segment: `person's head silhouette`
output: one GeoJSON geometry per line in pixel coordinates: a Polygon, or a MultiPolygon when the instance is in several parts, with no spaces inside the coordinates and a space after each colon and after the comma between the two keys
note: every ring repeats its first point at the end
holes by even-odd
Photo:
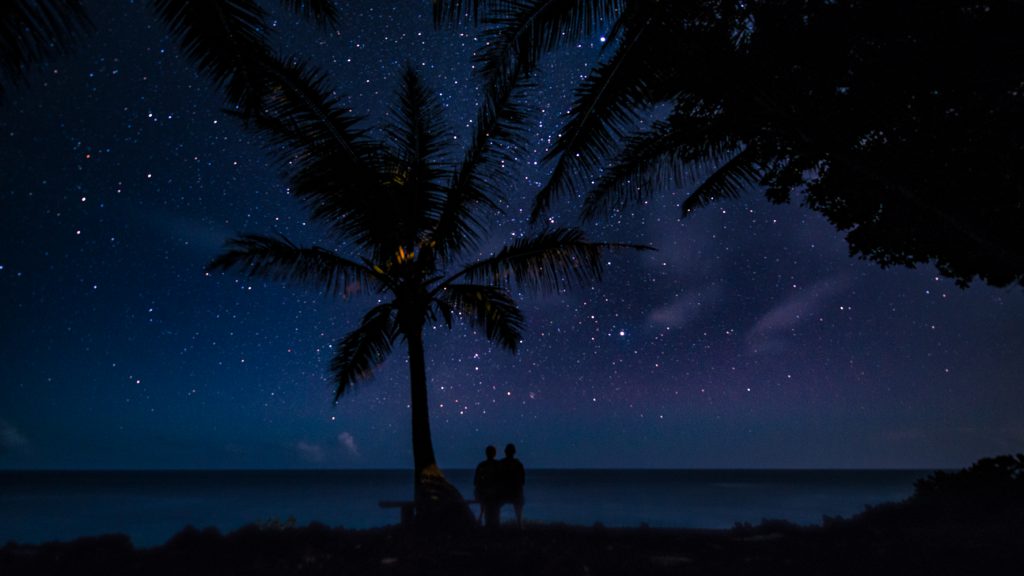
{"type": "Polygon", "coordinates": [[[516,448],[514,444],[510,443],[506,445],[504,452],[506,457],[509,458],[513,458],[516,452],[516,448]]]}
{"type": "Polygon", "coordinates": [[[493,460],[496,456],[497,452],[496,448],[492,445],[488,445],[485,449],[485,454],[488,460],[493,460]]]}

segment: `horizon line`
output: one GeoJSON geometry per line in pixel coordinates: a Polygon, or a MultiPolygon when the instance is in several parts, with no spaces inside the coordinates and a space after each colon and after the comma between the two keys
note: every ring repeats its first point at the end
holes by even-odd
{"type": "MultiPolygon", "coordinates": [[[[632,471],[642,471],[646,472],[665,471],[750,472],[758,471],[769,472],[811,472],[872,471],[945,471],[958,470],[964,467],[946,467],[936,466],[914,467],[723,467],[546,467],[529,467],[529,471],[579,471],[583,472],[632,471]]],[[[412,472],[412,468],[394,467],[314,468],[310,467],[251,468],[201,468],[197,467],[165,468],[100,467],[90,468],[51,467],[31,468],[12,468],[0,467],[0,473],[9,472],[412,472]]],[[[474,467],[446,467],[441,471],[473,471],[474,467]]]]}

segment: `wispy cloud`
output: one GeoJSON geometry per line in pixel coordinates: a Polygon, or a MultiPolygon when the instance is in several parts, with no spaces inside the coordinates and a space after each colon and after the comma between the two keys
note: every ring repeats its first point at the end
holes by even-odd
{"type": "Polygon", "coordinates": [[[341,457],[360,457],[359,447],[354,436],[348,432],[342,432],[336,437],[337,445],[333,444],[329,441],[324,443],[310,442],[303,440],[296,443],[294,447],[300,458],[306,462],[315,463],[324,463],[328,461],[337,461],[341,457]]]}
{"type": "Polygon", "coordinates": [[[711,286],[706,286],[698,290],[690,291],[670,302],[651,311],[648,317],[649,321],[656,325],[674,328],[681,328],[694,321],[706,310],[712,307],[719,297],[719,291],[711,286]]]}
{"type": "Polygon", "coordinates": [[[318,463],[324,461],[325,457],[323,448],[319,445],[303,441],[299,441],[296,445],[296,448],[300,456],[306,461],[318,463]]]}
{"type": "Polygon", "coordinates": [[[354,437],[348,432],[343,432],[338,435],[338,440],[342,447],[346,450],[349,455],[358,457],[360,455],[358,447],[354,437]]]}
{"type": "Polygon", "coordinates": [[[751,352],[779,351],[786,348],[784,335],[802,323],[817,317],[831,299],[848,289],[849,281],[845,276],[835,276],[818,282],[791,295],[762,315],[747,333],[747,342],[751,352]]]}
{"type": "Polygon", "coordinates": [[[22,433],[12,424],[0,418],[0,454],[17,451],[26,450],[29,446],[29,442],[26,436],[22,433]]]}

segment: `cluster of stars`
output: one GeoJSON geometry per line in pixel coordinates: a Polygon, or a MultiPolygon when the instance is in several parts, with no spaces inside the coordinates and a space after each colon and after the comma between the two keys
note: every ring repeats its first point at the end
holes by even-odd
{"type": "MultiPolygon", "coordinates": [[[[227,238],[239,232],[282,233],[298,243],[321,243],[321,229],[291,196],[263,147],[222,111],[219,98],[155,27],[136,26],[142,10],[96,16],[104,24],[89,43],[0,106],[0,131],[4,144],[0,258],[0,289],[7,295],[0,356],[0,417],[36,443],[32,454],[0,454],[0,465],[155,467],[232,466],[232,445],[262,447],[267,467],[295,465],[295,445],[316,446],[345,433],[359,442],[359,453],[339,453],[330,466],[399,467],[408,465],[408,370],[401,342],[376,375],[334,403],[328,366],[339,340],[377,299],[372,294],[333,299],[303,288],[203,271],[227,238]],[[75,436],[104,435],[113,428],[121,432],[104,450],[73,450],[75,436]],[[183,443],[190,447],[178,461],[160,458],[183,443]]],[[[833,446],[835,462],[876,466],[957,464],[997,450],[1023,399],[1019,387],[1022,295],[978,286],[963,291],[923,270],[883,270],[848,257],[841,235],[801,207],[768,205],[757,193],[679,218],[684,191],[656,195],[585,227],[592,238],[654,245],[657,253],[610,255],[602,284],[552,295],[517,294],[528,324],[517,356],[499,350],[466,325],[430,330],[426,349],[435,441],[443,466],[471,466],[482,438],[514,437],[533,466],[701,466],[702,461],[684,448],[696,444],[743,455],[736,467],[772,466],[756,459],[757,430],[784,430],[791,442],[788,461],[816,467],[821,445],[833,446]],[[919,395],[930,396],[923,432],[889,451],[905,461],[875,459],[861,431],[884,433],[920,418],[919,395]],[[571,441],[588,433],[634,437],[632,452],[583,461],[571,441]],[[951,424],[985,432],[943,448],[932,442],[951,424]],[[970,373],[983,365],[987,381],[979,385],[970,373]],[[816,438],[805,451],[800,439],[816,438]]],[[[471,57],[481,40],[475,32],[432,29],[429,11],[354,1],[344,27],[319,37],[284,17],[274,24],[287,52],[307,55],[329,72],[343,101],[378,126],[388,113],[397,76],[406,61],[415,63],[442,99],[455,142],[469,141],[479,97],[471,57]]],[[[543,61],[531,100],[530,148],[508,165],[521,185],[508,191],[507,210],[487,225],[494,238],[480,254],[529,232],[529,204],[551,168],[542,159],[555,143],[576,83],[600,56],[602,36],[543,61]]],[[[547,216],[547,225],[577,222],[576,203],[567,198],[547,216]]]]}

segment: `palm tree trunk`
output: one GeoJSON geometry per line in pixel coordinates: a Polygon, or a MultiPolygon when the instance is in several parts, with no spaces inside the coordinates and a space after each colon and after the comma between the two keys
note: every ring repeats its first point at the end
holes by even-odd
{"type": "Polygon", "coordinates": [[[432,467],[436,467],[436,459],[433,447],[429,419],[429,410],[422,329],[405,334],[407,340],[411,390],[410,394],[412,418],[412,440],[414,463],[414,471],[417,478],[425,471],[432,467]]]}
{"type": "Polygon", "coordinates": [[[429,407],[422,332],[421,328],[405,332],[410,370],[410,395],[412,418],[412,439],[414,463],[414,495],[417,527],[432,530],[444,530],[448,531],[463,530],[475,524],[474,516],[460,493],[444,476],[437,464],[433,447],[429,419],[429,407]]]}

